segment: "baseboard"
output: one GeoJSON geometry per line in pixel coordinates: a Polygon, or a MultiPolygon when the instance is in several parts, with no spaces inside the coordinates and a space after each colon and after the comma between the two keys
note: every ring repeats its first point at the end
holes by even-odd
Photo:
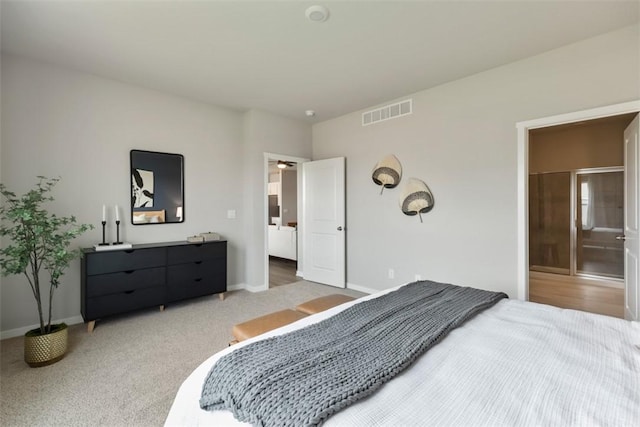
{"type": "Polygon", "coordinates": [[[296,277],[299,277],[304,278],[303,273],[302,271],[296,271],[296,277]]]}
{"type": "MultiPolygon", "coordinates": [[[[35,328],[39,328],[39,324],[36,324],[28,326],[0,332],[0,339],[2,340],[19,336],[23,336],[27,332],[35,328]]],[[[71,318],[53,320],[52,323],[56,324],[61,323],[66,323],[67,325],[71,325],[83,323],[84,321],[81,315],[70,317],[71,318]]]]}
{"type": "Polygon", "coordinates": [[[268,286],[260,285],[262,286],[245,286],[244,290],[255,293],[256,292],[261,292],[266,291],[268,290],[268,286]]]}
{"type": "Polygon", "coordinates": [[[246,289],[246,285],[243,283],[239,283],[241,284],[236,284],[227,286],[227,291],[236,291],[246,289]]]}
{"type": "Polygon", "coordinates": [[[351,283],[347,283],[346,285],[347,289],[351,289],[357,291],[369,294],[373,294],[376,293],[381,291],[379,289],[375,289],[362,286],[351,283]]]}

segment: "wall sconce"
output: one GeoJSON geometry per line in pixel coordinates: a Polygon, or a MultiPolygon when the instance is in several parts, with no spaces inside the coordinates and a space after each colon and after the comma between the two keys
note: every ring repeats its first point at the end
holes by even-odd
{"type": "Polygon", "coordinates": [[[399,184],[402,174],[402,168],[398,159],[393,154],[389,154],[376,164],[373,171],[372,176],[373,182],[382,187],[380,194],[382,194],[384,188],[394,188],[399,184]]]}
{"type": "Polygon", "coordinates": [[[422,224],[422,219],[421,214],[429,212],[433,208],[435,203],[433,195],[427,185],[421,180],[414,178],[410,178],[404,188],[400,198],[400,206],[403,213],[410,216],[418,215],[422,224]]]}

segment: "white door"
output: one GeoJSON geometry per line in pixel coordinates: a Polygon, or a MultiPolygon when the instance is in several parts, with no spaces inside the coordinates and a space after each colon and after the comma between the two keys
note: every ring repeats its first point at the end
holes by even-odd
{"type": "Polygon", "coordinates": [[[639,321],[640,302],[639,281],[640,272],[639,251],[639,218],[640,182],[639,169],[640,163],[639,140],[640,127],[638,114],[625,130],[624,135],[625,195],[624,230],[625,242],[624,246],[625,284],[625,319],[639,321]]]}
{"type": "Polygon", "coordinates": [[[303,275],[306,280],[343,288],[345,287],[345,158],[339,158],[329,159],[302,163],[303,195],[303,275]]]}

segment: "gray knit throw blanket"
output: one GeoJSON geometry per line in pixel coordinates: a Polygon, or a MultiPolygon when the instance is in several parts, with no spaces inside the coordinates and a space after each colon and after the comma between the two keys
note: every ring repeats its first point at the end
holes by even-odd
{"type": "Polygon", "coordinates": [[[444,338],[447,333],[477,313],[497,303],[505,294],[426,281],[409,284],[380,297],[358,303],[323,321],[289,333],[256,342],[238,349],[221,358],[212,368],[205,381],[200,402],[201,408],[208,410],[230,410],[238,420],[260,426],[319,426],[336,412],[369,395],[406,368],[421,355],[444,338]]]}

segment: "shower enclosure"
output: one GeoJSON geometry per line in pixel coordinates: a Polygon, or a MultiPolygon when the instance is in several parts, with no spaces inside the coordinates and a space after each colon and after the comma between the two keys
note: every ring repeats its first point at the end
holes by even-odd
{"type": "Polygon", "coordinates": [[[529,178],[529,264],[531,270],[570,275],[595,276],[624,280],[623,238],[623,193],[624,185],[623,168],[601,168],[563,172],[531,174],[529,178]]]}

